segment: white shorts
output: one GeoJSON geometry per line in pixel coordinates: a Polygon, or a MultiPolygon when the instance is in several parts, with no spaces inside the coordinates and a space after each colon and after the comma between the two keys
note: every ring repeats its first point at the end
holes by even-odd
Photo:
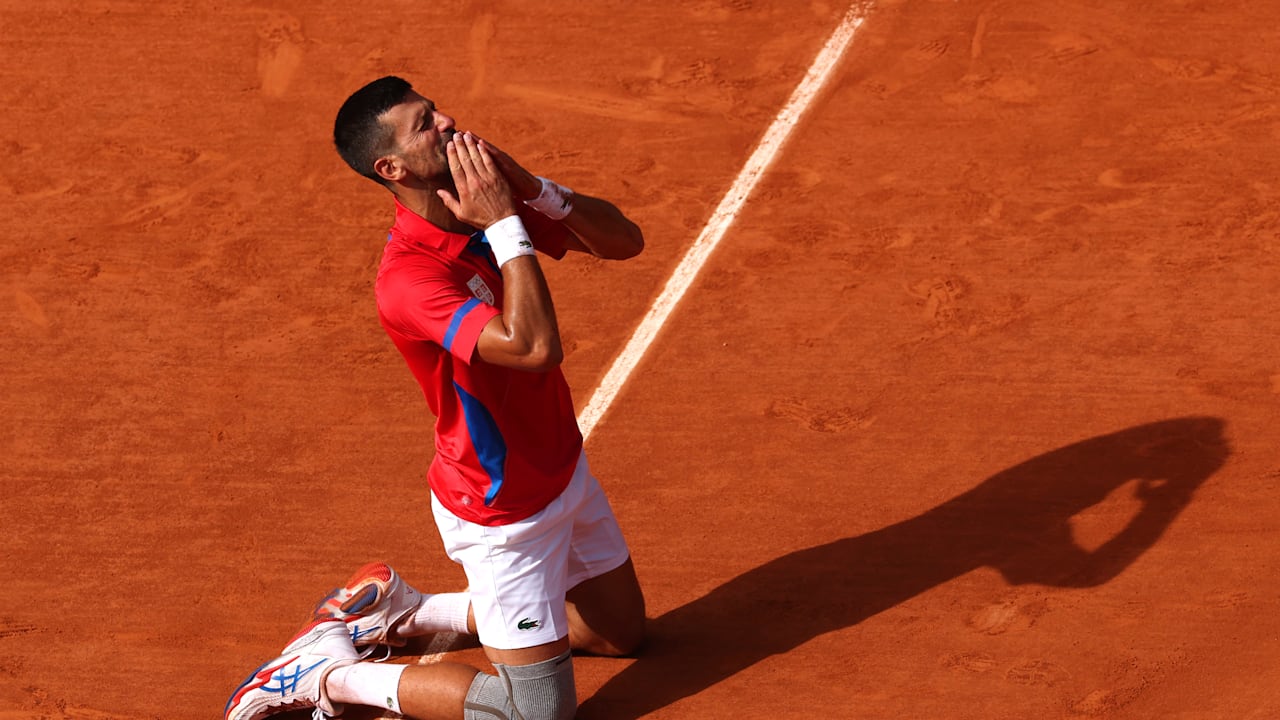
{"type": "Polygon", "coordinates": [[[629,550],[602,489],[591,474],[584,452],[565,491],[540,512],[522,521],[504,526],[483,526],[457,518],[432,495],[432,509],[447,555],[465,569],[480,643],[495,649],[521,649],[555,641],[569,634],[565,599],[567,591],[580,583],[620,567],[629,557],[629,550]]]}

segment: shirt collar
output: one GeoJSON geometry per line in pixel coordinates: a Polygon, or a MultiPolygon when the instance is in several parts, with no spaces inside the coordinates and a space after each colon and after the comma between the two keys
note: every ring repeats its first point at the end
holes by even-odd
{"type": "Polygon", "coordinates": [[[455,257],[461,255],[470,241],[470,235],[449,232],[440,228],[406,207],[396,197],[395,201],[396,211],[393,233],[405,237],[408,241],[441,251],[455,257]]]}

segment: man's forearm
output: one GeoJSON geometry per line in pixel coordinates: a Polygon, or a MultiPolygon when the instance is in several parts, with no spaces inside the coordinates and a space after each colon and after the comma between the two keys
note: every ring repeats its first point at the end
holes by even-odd
{"type": "Polygon", "coordinates": [[[521,368],[531,370],[546,370],[559,365],[564,358],[553,304],[546,279],[535,256],[513,258],[502,266],[503,286],[503,321],[507,330],[510,354],[522,357],[521,368]]]}
{"type": "Polygon", "coordinates": [[[599,257],[609,259],[625,259],[638,255],[644,247],[644,240],[640,228],[632,222],[612,203],[586,195],[575,194],[573,198],[573,210],[561,222],[579,239],[589,252],[599,257]]]}
{"type": "Polygon", "coordinates": [[[484,146],[491,154],[497,166],[510,183],[514,197],[552,218],[560,221],[575,235],[586,250],[596,256],[608,259],[625,259],[639,254],[644,246],[643,235],[638,226],[632,222],[612,203],[586,195],[575,193],[552,182],[534,175],[505,153],[485,142],[484,146]],[[571,205],[571,209],[566,216],[563,211],[571,205]]]}

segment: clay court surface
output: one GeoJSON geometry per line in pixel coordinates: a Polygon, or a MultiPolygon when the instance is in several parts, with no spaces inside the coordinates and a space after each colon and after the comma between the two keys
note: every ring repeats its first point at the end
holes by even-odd
{"type": "MultiPolygon", "coordinates": [[[[1280,718],[1280,123],[1280,6],[1259,0],[881,0],[587,444],[629,539],[649,603],[652,643],[639,660],[578,659],[579,718],[1110,718],[1280,718]]],[[[460,590],[464,576],[443,556],[426,506],[431,420],[414,381],[376,320],[371,286],[391,212],[390,196],[341,165],[329,142],[333,113],[349,92],[381,74],[398,74],[537,173],[614,201],[646,230],[647,252],[624,264],[573,258],[547,265],[568,351],[564,368],[582,408],[849,7],[841,2],[239,2],[5,1],[0,9],[0,202],[1,450],[0,720],[217,719],[230,690],[288,640],[318,598],[367,560],[386,559],[419,588],[460,590]]],[[[461,646],[447,657],[482,664],[480,650],[461,646]]],[[[427,648],[411,648],[394,662],[420,662],[427,648]]]]}

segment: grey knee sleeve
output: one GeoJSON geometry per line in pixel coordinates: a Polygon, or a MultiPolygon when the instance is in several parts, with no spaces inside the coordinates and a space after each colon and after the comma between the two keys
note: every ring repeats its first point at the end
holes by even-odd
{"type": "Polygon", "coordinates": [[[464,720],[571,720],[576,712],[576,693],[571,655],[567,652],[556,658],[529,665],[515,666],[496,664],[499,675],[478,674],[468,691],[464,709],[464,720]]]}

